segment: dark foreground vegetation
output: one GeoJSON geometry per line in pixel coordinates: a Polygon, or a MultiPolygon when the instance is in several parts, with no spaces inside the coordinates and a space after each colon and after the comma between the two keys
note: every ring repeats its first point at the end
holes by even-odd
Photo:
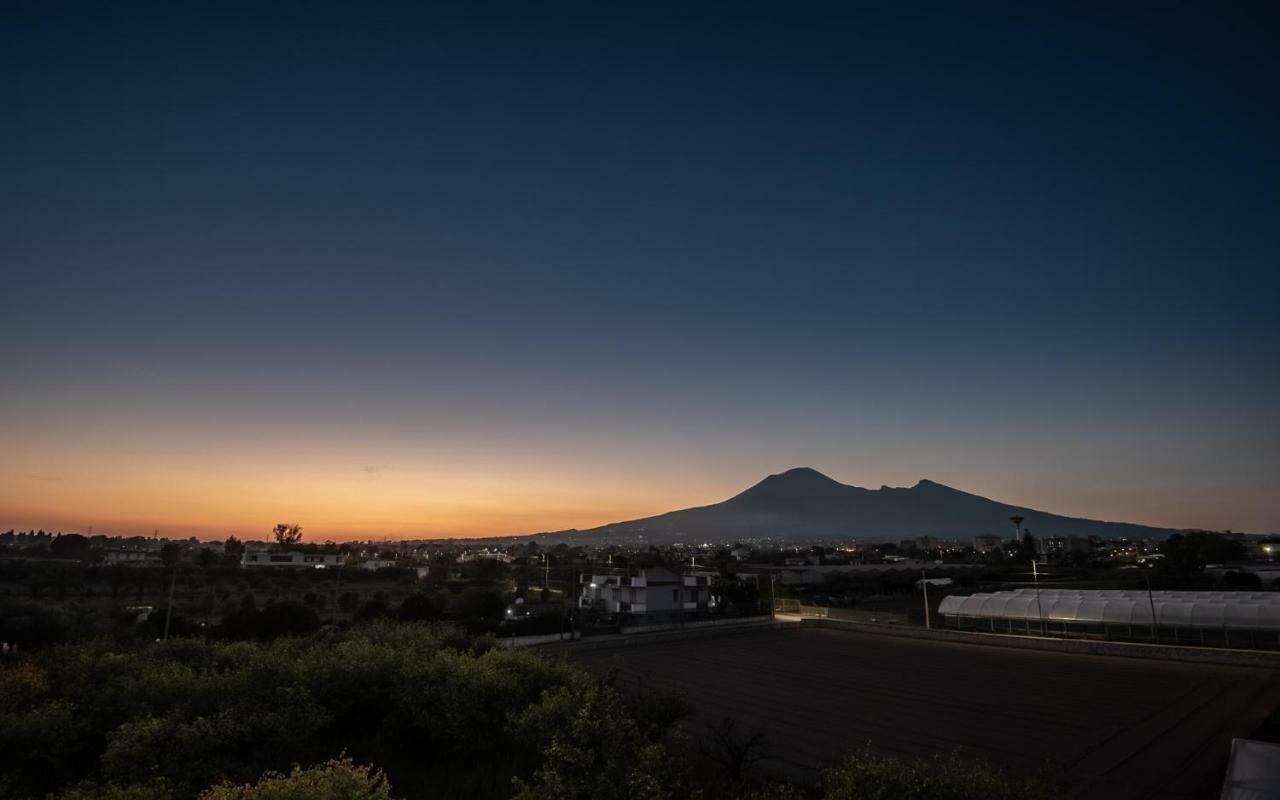
{"type": "Polygon", "coordinates": [[[250,641],[97,639],[57,644],[0,660],[0,796],[11,798],[146,800],[291,800],[295,798],[600,798],[861,798],[865,797],[984,798],[1045,796],[1041,787],[1008,780],[984,766],[954,758],[909,766],[858,753],[828,776],[823,790],[766,784],[751,772],[750,738],[726,735],[718,747],[694,746],[681,730],[687,707],[681,698],[641,689],[624,692],[560,659],[496,647],[491,636],[470,634],[455,626],[379,619],[344,630],[329,625],[309,634],[250,641]]]}

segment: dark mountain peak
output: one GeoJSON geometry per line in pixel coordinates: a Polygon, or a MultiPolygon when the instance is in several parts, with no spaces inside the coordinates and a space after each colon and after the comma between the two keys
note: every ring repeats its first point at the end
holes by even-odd
{"type": "Polygon", "coordinates": [[[810,467],[796,467],[777,474],[773,474],[764,479],[759,485],[814,486],[841,485],[837,481],[810,467]]]}
{"type": "Polygon", "coordinates": [[[732,499],[732,501],[757,505],[777,502],[788,503],[805,498],[825,497],[852,490],[850,488],[811,468],[799,467],[769,476],[732,499]]]}
{"type": "Polygon", "coordinates": [[[1104,537],[1165,535],[1171,531],[1142,526],[1060,516],[1009,505],[923,478],[911,486],[889,487],[873,490],[845,485],[810,467],[798,467],[774,474],[728,500],[710,505],[685,509],[643,519],[616,523],[599,528],[613,534],[631,532],[642,533],[651,540],[689,540],[701,537],[725,538],[762,537],[803,540],[821,537],[854,537],[870,541],[892,541],[906,537],[933,536],[963,541],[971,536],[996,533],[1004,535],[1011,512],[1034,517],[1038,535],[1100,536],[1104,537]]]}
{"type": "Polygon", "coordinates": [[[923,478],[918,480],[916,484],[910,488],[917,490],[935,490],[958,491],[953,488],[928,479],[923,478]]]}

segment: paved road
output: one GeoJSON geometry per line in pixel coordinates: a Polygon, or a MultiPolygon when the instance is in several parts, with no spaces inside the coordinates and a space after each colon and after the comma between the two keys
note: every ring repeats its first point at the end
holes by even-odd
{"type": "Polygon", "coordinates": [[[657,686],[683,691],[696,710],[690,728],[696,735],[708,722],[736,718],[740,730],[761,730],[769,740],[766,770],[810,783],[846,751],[870,742],[882,753],[909,758],[949,752],[957,747],[1016,772],[1042,771],[1076,796],[1091,799],[1217,796],[1211,789],[1231,736],[1247,735],[1280,701],[1280,675],[1270,670],[1159,662],[1115,657],[1058,654],[797,626],[574,653],[573,658],[591,669],[621,668],[623,682],[645,678],[657,686]]]}

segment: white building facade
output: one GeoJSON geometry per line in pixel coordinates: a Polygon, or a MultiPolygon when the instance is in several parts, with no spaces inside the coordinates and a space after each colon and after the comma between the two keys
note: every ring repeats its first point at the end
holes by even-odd
{"type": "Polygon", "coordinates": [[[273,552],[268,551],[245,552],[240,565],[247,568],[259,567],[274,568],[317,568],[338,567],[345,563],[346,555],[339,553],[307,553],[296,551],[273,552]]]}
{"type": "Polygon", "coordinates": [[[662,568],[651,568],[628,574],[593,574],[588,582],[584,582],[578,605],[584,608],[593,608],[609,613],[631,613],[638,614],[681,611],[695,613],[708,610],[712,601],[710,587],[712,577],[710,573],[697,572],[678,574],[662,568]]]}

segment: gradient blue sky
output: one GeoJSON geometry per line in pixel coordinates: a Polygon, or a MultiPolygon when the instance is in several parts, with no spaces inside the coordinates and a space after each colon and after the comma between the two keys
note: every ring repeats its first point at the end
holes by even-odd
{"type": "Polygon", "coordinates": [[[263,535],[279,519],[295,519],[317,537],[499,534],[588,525],[722,499],[769,473],[809,464],[847,483],[903,485],[925,477],[995,498],[1063,513],[1165,525],[1280,531],[1280,102],[1280,15],[1274,4],[1099,8],[989,5],[979,14],[931,4],[495,4],[31,3],[0,9],[0,308],[6,320],[0,339],[0,526],[263,535]]]}

